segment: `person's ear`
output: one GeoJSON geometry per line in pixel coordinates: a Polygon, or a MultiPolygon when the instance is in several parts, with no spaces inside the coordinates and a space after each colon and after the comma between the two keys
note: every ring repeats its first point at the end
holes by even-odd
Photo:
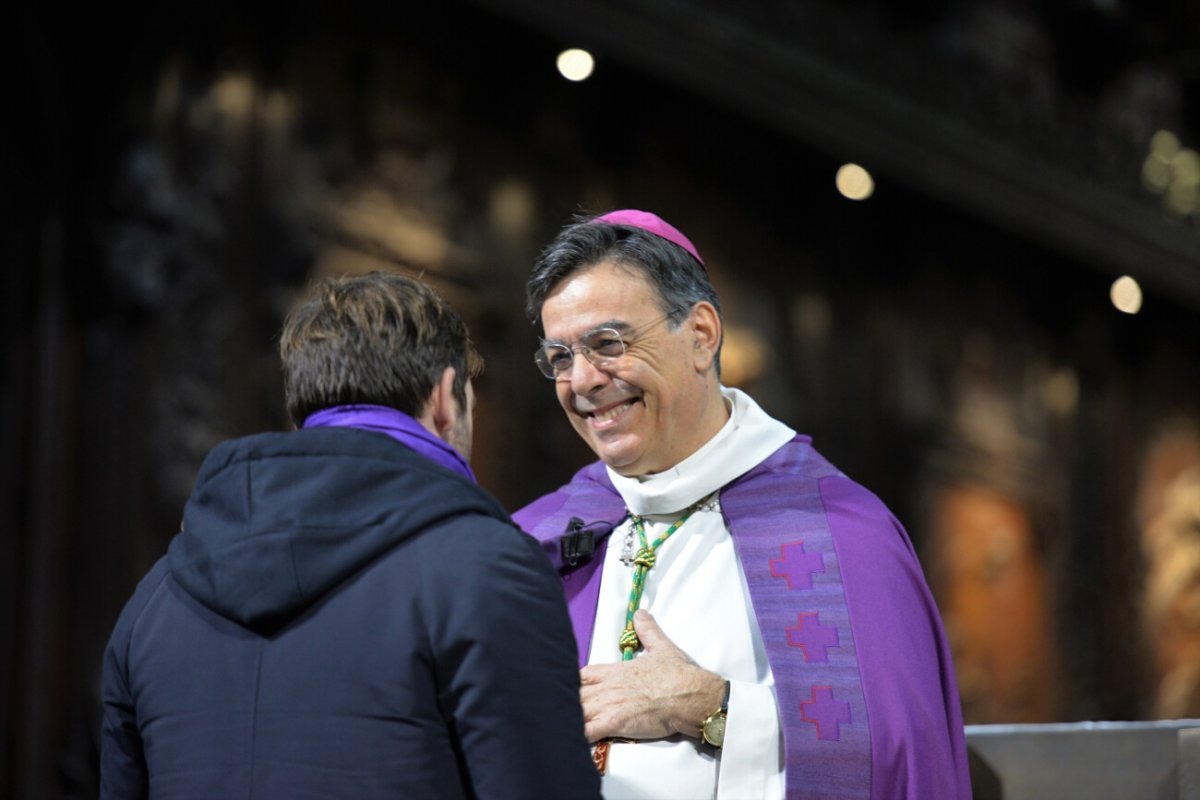
{"type": "Polygon", "coordinates": [[[694,365],[698,372],[705,372],[713,365],[721,340],[722,327],[720,318],[714,306],[709,301],[700,301],[693,307],[688,321],[689,333],[692,339],[694,365]]]}
{"type": "Polygon", "coordinates": [[[427,415],[433,427],[433,432],[440,438],[446,440],[450,432],[455,426],[460,411],[458,402],[454,395],[453,387],[456,376],[456,371],[454,367],[448,366],[444,370],[440,378],[434,386],[427,408],[427,415]]]}

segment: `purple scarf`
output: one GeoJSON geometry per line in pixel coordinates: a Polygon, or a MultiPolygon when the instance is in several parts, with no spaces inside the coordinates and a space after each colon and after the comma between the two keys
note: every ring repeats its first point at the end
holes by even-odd
{"type": "Polygon", "coordinates": [[[348,427],[384,433],[409,448],[440,465],[465,477],[473,482],[477,481],[468,463],[456,449],[431,433],[413,417],[401,411],[385,406],[366,404],[355,404],[326,408],[312,414],[305,419],[302,428],[329,427],[348,427]]]}

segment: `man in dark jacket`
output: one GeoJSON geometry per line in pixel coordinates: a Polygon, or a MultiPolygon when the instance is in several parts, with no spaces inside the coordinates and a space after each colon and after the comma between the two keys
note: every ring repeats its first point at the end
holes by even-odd
{"type": "Polygon", "coordinates": [[[599,797],[599,783],[585,743],[572,632],[555,572],[534,541],[518,531],[496,501],[477,486],[468,465],[474,378],[482,368],[459,315],[422,283],[396,275],[375,274],[326,282],[287,319],[281,342],[288,410],[299,431],[258,435],[221,444],[207,457],[185,510],[183,528],[138,587],[116,624],[104,660],[101,777],[103,798],[326,798],[599,797]]]}

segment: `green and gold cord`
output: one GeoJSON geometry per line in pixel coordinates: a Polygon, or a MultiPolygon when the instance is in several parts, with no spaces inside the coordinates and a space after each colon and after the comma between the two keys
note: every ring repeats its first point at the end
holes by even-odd
{"type": "Polygon", "coordinates": [[[716,493],[712,493],[685,510],[682,516],[665,531],[651,544],[647,544],[644,518],[639,515],[630,513],[631,524],[638,537],[640,546],[633,559],[634,571],[626,617],[626,625],[619,638],[623,661],[632,660],[635,651],[640,647],[640,642],[634,628],[633,617],[640,604],[648,571],[654,566],[657,552],[661,545],[685,523],[695,511],[707,504],[716,493]]]}

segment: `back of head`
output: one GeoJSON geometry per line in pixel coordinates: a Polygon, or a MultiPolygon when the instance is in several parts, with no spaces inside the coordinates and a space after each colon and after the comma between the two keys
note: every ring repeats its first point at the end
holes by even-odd
{"type": "Polygon", "coordinates": [[[294,309],[285,321],[280,343],[287,411],[294,425],[299,427],[310,414],[327,407],[354,404],[371,404],[391,407],[413,416],[419,416],[447,365],[455,368],[454,395],[463,409],[467,407],[466,382],[480,374],[483,364],[470,339],[465,323],[453,308],[421,281],[394,273],[374,272],[363,275],[326,279],[315,286],[309,299],[294,309]]]}
{"type": "MultiPolygon", "coordinates": [[[[710,302],[720,316],[720,303],[703,264],[691,243],[675,229],[653,214],[629,209],[600,215],[579,215],[542,252],[526,284],[526,313],[531,322],[537,322],[547,298],[561,282],[577,271],[605,262],[613,262],[641,272],[656,289],[663,314],[671,313],[671,327],[676,328],[696,303],[702,301],[710,302]]],[[[719,375],[719,348],[716,364],[719,375]]]]}

